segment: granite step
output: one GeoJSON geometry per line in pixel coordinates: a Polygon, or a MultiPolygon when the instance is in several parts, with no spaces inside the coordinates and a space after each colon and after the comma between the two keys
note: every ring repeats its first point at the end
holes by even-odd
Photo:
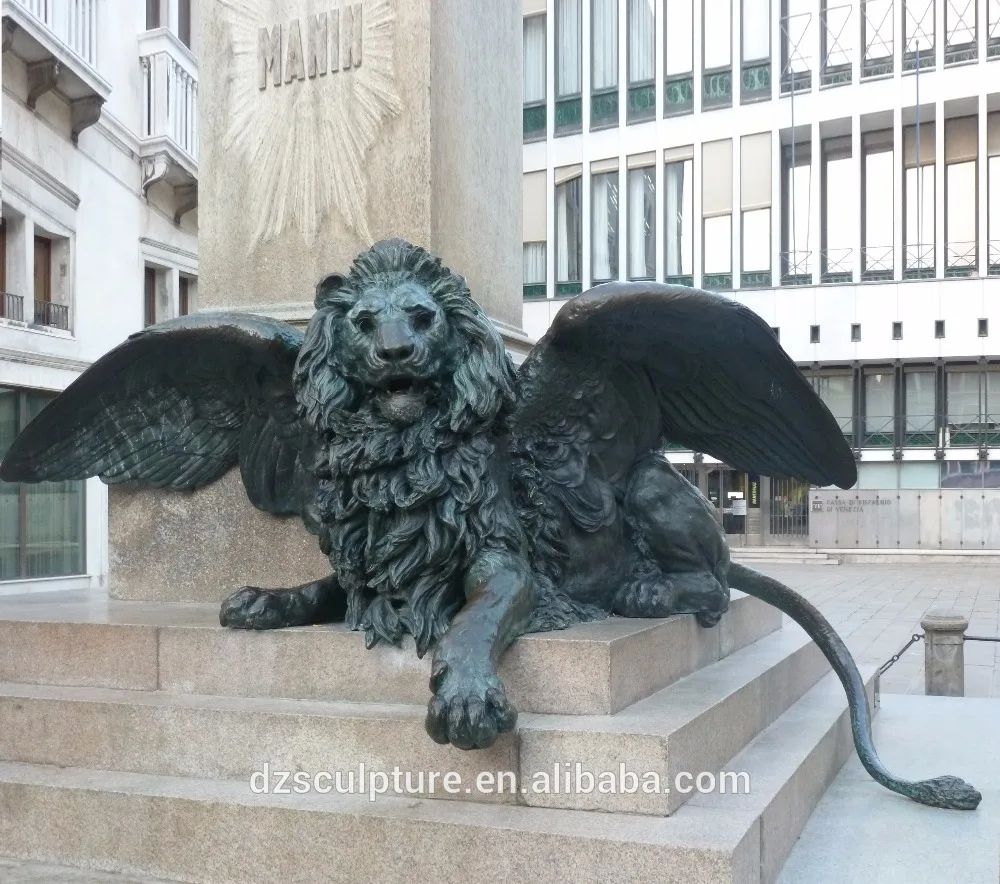
{"type": "Polygon", "coordinates": [[[46,863],[38,863],[4,857],[0,857],[0,880],[5,884],[173,884],[165,879],[156,879],[145,876],[124,875],[112,872],[104,872],[46,863]]]}
{"type": "Polygon", "coordinates": [[[344,778],[361,766],[389,777],[411,775],[411,788],[426,796],[526,804],[533,806],[668,815],[679,807],[687,797],[678,790],[616,795],[599,791],[575,792],[558,788],[578,771],[619,777],[622,763],[636,776],[654,774],[665,783],[674,783],[681,772],[714,772],[771,723],[829,670],[825,661],[800,628],[785,628],[692,674],[615,715],[573,715],[521,714],[516,734],[503,735],[489,750],[468,752],[434,743],[424,731],[425,706],[222,696],[50,685],[0,684],[0,760],[198,778],[250,780],[255,771],[287,772],[340,772],[344,778]],[[464,791],[446,792],[442,779],[447,771],[459,775],[464,791]],[[483,788],[475,788],[480,775],[488,777],[483,788]]]}
{"type": "MultiPolygon", "coordinates": [[[[401,649],[379,646],[368,652],[362,635],[337,624],[252,633],[219,627],[216,605],[114,601],[97,592],[60,592],[21,596],[0,596],[0,681],[228,696],[269,697],[426,705],[431,659],[418,660],[411,641],[401,649]]],[[[655,620],[614,618],[561,631],[522,637],[506,653],[500,673],[516,706],[523,712],[575,714],[611,714],[781,628],[781,614],[763,602],[734,591],[731,608],[717,627],[705,630],[687,615],[655,620]]]]}
{"type": "Polygon", "coordinates": [[[769,884],[824,788],[850,750],[845,699],[831,674],[734,757],[732,768],[749,774],[750,794],[698,794],[669,818],[466,802],[328,794],[254,794],[244,781],[202,779],[0,762],[0,805],[8,812],[0,833],[0,854],[126,874],[206,884],[291,882],[376,880],[388,884],[409,884],[416,879],[455,884],[566,879],[585,884],[612,881],[666,884],[769,884]]]}

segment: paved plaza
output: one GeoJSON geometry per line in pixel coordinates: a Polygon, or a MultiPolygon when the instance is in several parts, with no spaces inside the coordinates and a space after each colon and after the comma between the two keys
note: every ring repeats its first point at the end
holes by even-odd
{"type": "MultiPolygon", "coordinates": [[[[960,564],[956,565],[891,565],[845,564],[837,566],[797,565],[766,565],[754,566],[791,586],[818,606],[841,634],[859,663],[882,664],[898,651],[914,632],[922,632],[919,622],[925,611],[937,608],[959,612],[971,621],[967,635],[1000,636],[1000,565],[960,564]]],[[[996,642],[965,642],[965,677],[966,697],[1000,697],[1000,672],[996,642]]],[[[887,693],[924,694],[923,642],[913,645],[882,679],[881,690],[887,693]]]]}

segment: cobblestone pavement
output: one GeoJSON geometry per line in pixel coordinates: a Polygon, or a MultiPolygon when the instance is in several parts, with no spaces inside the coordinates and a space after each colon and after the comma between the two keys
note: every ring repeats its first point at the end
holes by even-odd
{"type": "MultiPolygon", "coordinates": [[[[922,632],[919,622],[926,610],[939,608],[962,613],[971,621],[967,635],[1000,636],[1000,565],[842,565],[836,566],[798,565],[758,565],[760,570],[786,583],[814,603],[839,631],[859,663],[882,664],[901,648],[913,633],[922,632]]],[[[965,642],[965,695],[972,697],[1000,697],[1000,660],[997,642],[965,642]]],[[[882,677],[882,692],[924,694],[924,643],[918,642],[882,677]]]]}

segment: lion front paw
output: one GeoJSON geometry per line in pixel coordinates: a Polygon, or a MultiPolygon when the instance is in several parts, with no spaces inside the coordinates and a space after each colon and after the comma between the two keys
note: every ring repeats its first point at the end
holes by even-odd
{"type": "Polygon", "coordinates": [[[245,586],[234,592],[223,601],[220,611],[220,622],[222,626],[233,628],[256,630],[275,629],[290,625],[289,592],[262,589],[255,587],[245,586]]]}
{"type": "Polygon", "coordinates": [[[435,693],[428,705],[426,728],[430,736],[437,742],[443,744],[449,743],[461,749],[487,748],[494,743],[499,734],[512,731],[517,721],[517,711],[507,698],[503,684],[493,669],[460,672],[446,662],[437,660],[432,670],[431,690],[435,693]]]}

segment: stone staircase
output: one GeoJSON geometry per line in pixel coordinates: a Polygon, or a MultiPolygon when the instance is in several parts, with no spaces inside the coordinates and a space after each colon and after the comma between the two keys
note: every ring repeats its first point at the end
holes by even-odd
{"type": "Polygon", "coordinates": [[[528,880],[590,882],[774,882],[806,819],[852,750],[844,694],[817,649],[797,627],[782,629],[780,612],[738,592],[718,628],[703,630],[688,616],[652,621],[618,619],[520,639],[506,656],[500,673],[521,713],[517,730],[486,751],[466,752],[433,744],[423,729],[430,661],[417,659],[411,648],[364,650],[362,636],[335,625],[251,634],[218,628],[215,605],[114,602],[99,594],[66,592],[0,597],[0,852],[0,881],[36,880],[15,870],[43,863],[91,870],[95,883],[116,872],[144,879],[192,882],[483,882],[528,880]],[[278,771],[341,772],[359,771],[385,773],[384,795],[326,793],[278,794],[278,771]],[[640,787],[627,794],[620,789],[623,763],[640,787]],[[684,775],[704,773],[701,785],[727,784],[704,793],[684,775]],[[592,786],[577,776],[576,764],[596,778],[592,786]],[[393,769],[400,769],[401,791],[394,794],[393,769]],[[656,773],[660,791],[646,790],[656,773]]]}
{"type": "Polygon", "coordinates": [[[731,557],[735,561],[748,566],[775,564],[793,564],[836,565],[840,564],[840,559],[825,552],[819,551],[806,547],[788,547],[772,546],[770,547],[744,547],[731,549],[731,557]]]}

